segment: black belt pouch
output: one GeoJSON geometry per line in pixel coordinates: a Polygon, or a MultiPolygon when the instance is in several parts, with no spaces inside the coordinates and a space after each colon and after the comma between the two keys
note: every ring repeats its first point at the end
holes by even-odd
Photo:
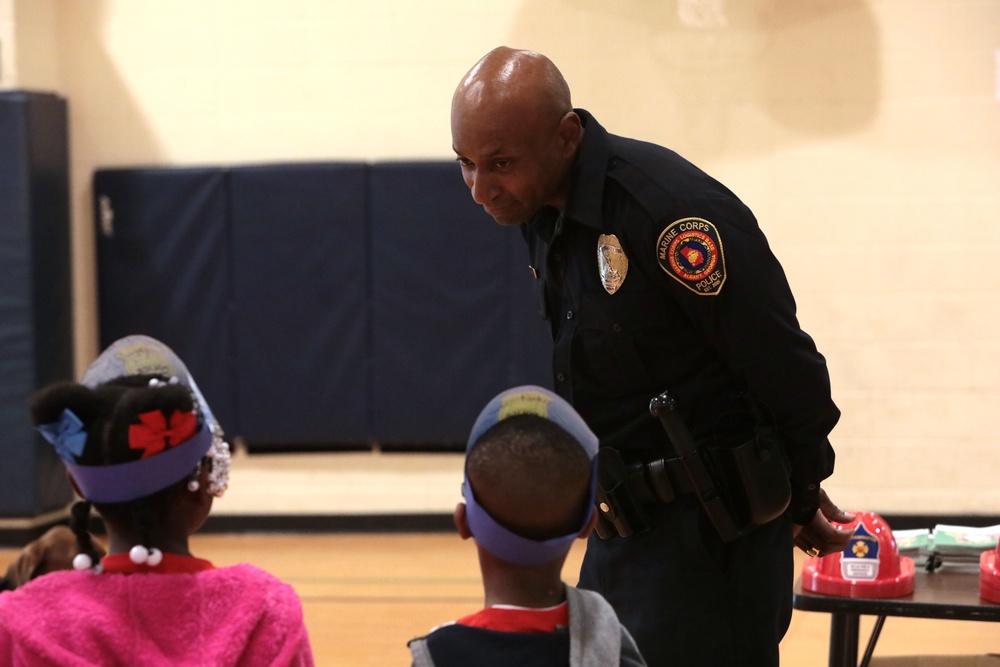
{"type": "Polygon", "coordinates": [[[736,447],[707,447],[704,451],[729,506],[734,514],[734,521],[742,530],[765,524],[780,516],[787,509],[791,496],[788,461],[781,442],[769,432],[762,430],[753,438],[736,447]]]}

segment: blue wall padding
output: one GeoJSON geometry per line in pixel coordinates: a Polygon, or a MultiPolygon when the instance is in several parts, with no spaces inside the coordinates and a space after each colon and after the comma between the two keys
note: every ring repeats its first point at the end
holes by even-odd
{"type": "Polygon", "coordinates": [[[482,406],[494,395],[522,377],[521,368],[516,359],[513,316],[516,309],[509,290],[512,270],[508,248],[512,241],[524,246],[516,230],[501,228],[473,202],[455,163],[384,163],[371,166],[370,191],[372,254],[372,312],[373,350],[372,365],[374,436],[379,442],[411,442],[416,438],[433,442],[462,442],[482,406]]]}
{"type": "Polygon", "coordinates": [[[307,164],[234,168],[230,174],[230,192],[233,227],[235,355],[235,389],[242,435],[249,441],[304,443],[365,442],[370,439],[368,358],[369,354],[368,243],[365,192],[366,167],[362,164],[307,164]]]}
{"type": "Polygon", "coordinates": [[[377,443],[413,448],[462,444],[479,409],[497,392],[519,383],[549,384],[551,341],[538,313],[523,240],[517,230],[500,228],[474,203],[453,162],[283,164],[195,170],[100,170],[95,178],[95,207],[114,211],[114,236],[99,236],[101,337],[104,344],[125,333],[141,332],[163,338],[188,362],[229,434],[243,436],[251,449],[315,447],[377,443]],[[176,261],[199,236],[205,245],[189,267],[176,261]],[[195,308],[197,299],[207,300],[211,307],[195,308]],[[212,262],[200,261],[200,252],[211,254],[212,262]],[[173,325],[183,311],[184,327],[173,325]]]}
{"type": "Polygon", "coordinates": [[[185,362],[215,414],[229,435],[240,432],[233,388],[232,266],[226,174],[218,168],[186,169],[121,169],[97,171],[94,180],[95,216],[97,235],[100,342],[102,349],[124,335],[144,334],[157,338],[172,348],[185,362]]]}
{"type": "Polygon", "coordinates": [[[72,498],[63,468],[54,451],[33,429],[26,404],[30,394],[51,381],[72,379],[73,363],[70,256],[67,113],[65,100],[53,94],[19,91],[0,92],[0,516],[30,516],[61,507],[72,498]]]}
{"type": "MultiPolygon", "coordinates": [[[[507,278],[505,282],[505,302],[507,306],[507,352],[509,359],[506,376],[501,383],[507,388],[523,384],[536,384],[553,390],[552,366],[553,346],[549,323],[543,319],[534,279],[531,271],[526,243],[520,229],[505,228],[507,278]]],[[[490,224],[497,225],[491,218],[490,224]]]]}

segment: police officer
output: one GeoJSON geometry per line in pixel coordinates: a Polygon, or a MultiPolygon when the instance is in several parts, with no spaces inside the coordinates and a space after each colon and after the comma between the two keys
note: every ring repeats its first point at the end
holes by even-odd
{"type": "Polygon", "coordinates": [[[826,361],[797,323],[794,301],[782,270],[750,210],[728,189],[669,149],[609,134],[588,111],[572,108],[569,88],[556,66],[542,54],[500,47],[485,55],[460,82],[453,97],[451,116],[453,147],[474,200],[501,225],[519,225],[526,238],[541,311],[554,337],[554,382],[556,391],[572,403],[607,447],[618,449],[627,464],[642,464],[662,457],[671,445],[663,429],[648,414],[650,398],[669,389],[697,443],[725,447],[752,437],[760,425],[774,426],[790,464],[791,501],[785,513],[735,539],[724,541],[708,520],[695,494],[679,494],[670,502],[642,503],[645,527],[628,537],[590,538],[579,585],[604,593],[635,638],[649,665],[734,666],[778,665],[778,644],[790,623],[794,544],[813,555],[845,549],[850,536],[830,523],[851,521],[822,491],[819,483],[833,472],[834,454],[826,438],[841,414],[831,399],[826,361]]]}

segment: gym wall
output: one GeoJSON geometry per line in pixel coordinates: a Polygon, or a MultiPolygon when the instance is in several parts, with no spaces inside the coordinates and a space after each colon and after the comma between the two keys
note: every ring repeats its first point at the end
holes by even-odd
{"type": "Polygon", "coordinates": [[[280,5],[242,0],[114,1],[0,0],[0,85],[58,91],[69,100],[72,172],[74,317],[78,367],[96,354],[99,340],[91,181],[95,168],[162,167],[329,161],[449,160],[449,99],[458,80],[483,53],[500,44],[537,49],[554,58],[572,87],[575,103],[591,111],[611,131],[669,145],[726,183],[753,209],[785,269],[799,304],[799,319],[828,359],[842,420],[832,435],[839,459],[829,489],[840,505],[892,513],[994,513],[1000,502],[993,459],[1000,425],[1000,310],[995,307],[1000,265],[988,260],[1000,247],[1000,110],[996,87],[1000,5],[994,0],[842,0],[810,3],[787,0],[725,0],[722,25],[699,28],[683,23],[676,1],[610,3],[585,0],[373,2],[355,3],[301,0],[280,5]]]}

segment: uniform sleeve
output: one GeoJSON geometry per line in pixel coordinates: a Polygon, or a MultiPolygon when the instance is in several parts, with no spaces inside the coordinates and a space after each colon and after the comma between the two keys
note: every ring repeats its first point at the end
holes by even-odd
{"type": "Polygon", "coordinates": [[[832,400],[827,364],[810,337],[800,328],[796,315],[796,305],[783,270],[749,210],[736,199],[720,198],[696,209],[702,211],[694,225],[678,225],[674,220],[663,221],[658,230],[656,262],[665,288],[675,295],[681,306],[756,401],[772,419],[791,461],[792,500],[788,512],[797,524],[807,523],[818,507],[819,483],[833,472],[834,454],[827,437],[841,415],[832,400]]]}

